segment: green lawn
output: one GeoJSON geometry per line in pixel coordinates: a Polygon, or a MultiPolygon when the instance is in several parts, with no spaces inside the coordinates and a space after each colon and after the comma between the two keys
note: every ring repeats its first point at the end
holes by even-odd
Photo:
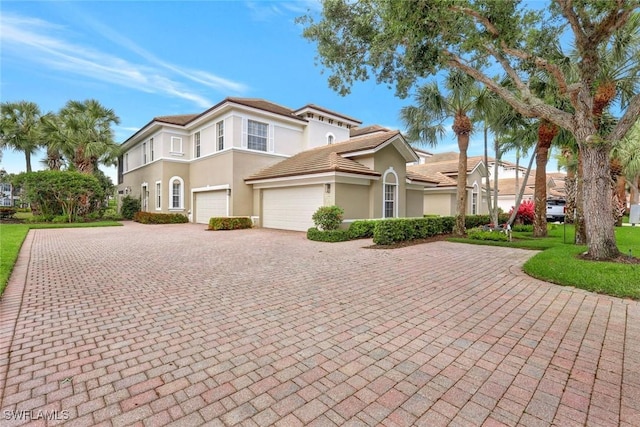
{"type": "Polygon", "coordinates": [[[30,228],[31,229],[60,228],[80,228],[93,227],[116,226],[123,225],[115,221],[98,221],[100,222],[61,224],[38,223],[32,224],[0,224],[0,296],[2,294],[12,271],[22,244],[30,228]]]}
{"type": "MultiPolygon", "coordinates": [[[[523,265],[524,272],[532,276],[550,282],[567,286],[573,286],[590,291],[626,298],[640,299],[640,265],[608,262],[587,261],[579,259],[578,255],[586,251],[586,246],[573,246],[574,232],[573,226],[551,225],[548,238],[533,238],[530,233],[513,233],[515,240],[511,242],[491,242],[463,239],[449,239],[452,241],[468,243],[542,250],[523,265]]],[[[634,257],[640,257],[640,227],[617,227],[616,232],[616,239],[618,247],[623,254],[631,253],[634,257]]]]}

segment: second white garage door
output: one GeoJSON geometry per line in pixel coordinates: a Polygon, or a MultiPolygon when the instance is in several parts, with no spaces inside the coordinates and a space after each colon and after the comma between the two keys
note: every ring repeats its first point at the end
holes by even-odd
{"type": "Polygon", "coordinates": [[[324,196],[324,189],[322,185],[316,185],[312,186],[306,186],[270,189],[263,190],[263,227],[290,230],[305,231],[314,225],[311,217],[318,207],[323,206],[324,196]]]}
{"type": "Polygon", "coordinates": [[[227,198],[228,198],[226,190],[222,190],[220,191],[215,191],[199,192],[195,193],[195,222],[197,223],[208,224],[210,217],[223,217],[228,216],[227,207],[227,198]]]}

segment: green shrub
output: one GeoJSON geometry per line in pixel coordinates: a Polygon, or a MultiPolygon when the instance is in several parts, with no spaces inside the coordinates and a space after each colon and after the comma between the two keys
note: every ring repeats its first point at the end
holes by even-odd
{"type": "Polygon", "coordinates": [[[315,227],[313,227],[308,229],[307,234],[307,239],[314,241],[331,242],[339,242],[346,241],[350,240],[350,238],[348,230],[319,230],[315,227]]]}
{"type": "Polygon", "coordinates": [[[252,228],[253,224],[250,217],[211,217],[209,223],[208,230],[228,230],[247,229],[252,228]]]}
{"type": "Polygon", "coordinates": [[[16,209],[12,207],[0,207],[0,218],[4,219],[7,218],[12,218],[16,212],[16,209]]]}
{"type": "Polygon", "coordinates": [[[139,198],[134,198],[128,195],[122,199],[122,203],[120,212],[121,216],[125,219],[130,219],[128,220],[134,219],[135,214],[140,211],[141,205],[139,198]]]}
{"type": "Polygon", "coordinates": [[[110,220],[117,221],[123,219],[121,215],[117,213],[116,209],[111,208],[107,208],[103,213],[102,218],[106,220],[110,220]]]}
{"type": "Polygon", "coordinates": [[[162,213],[155,213],[145,212],[139,211],[134,214],[133,220],[140,223],[145,224],[166,224],[187,223],[188,219],[185,215],[181,214],[174,213],[170,214],[162,213]]]}
{"type": "MultiPolygon", "coordinates": [[[[469,215],[465,217],[465,227],[468,229],[479,227],[490,224],[491,220],[490,215],[469,215]]],[[[498,223],[503,224],[507,222],[510,216],[504,213],[500,213],[498,216],[498,223]]]]}
{"type": "Polygon", "coordinates": [[[452,217],[425,217],[423,218],[405,218],[391,219],[376,221],[373,238],[374,243],[378,245],[387,245],[403,241],[426,238],[439,234],[448,234],[452,232],[455,219],[452,217]]]}
{"type": "Polygon", "coordinates": [[[467,230],[467,235],[470,239],[477,240],[504,241],[508,241],[508,234],[498,231],[485,231],[480,228],[475,228],[473,229],[467,230]]]}
{"type": "Polygon", "coordinates": [[[512,231],[519,232],[533,232],[533,225],[516,224],[512,227],[512,231]]]}
{"type": "Polygon", "coordinates": [[[369,238],[373,237],[375,225],[377,221],[373,220],[358,220],[351,223],[348,229],[349,237],[350,239],[354,239],[369,238]]]}
{"type": "Polygon", "coordinates": [[[318,208],[316,212],[312,215],[312,219],[314,223],[318,229],[326,231],[331,230],[337,230],[342,222],[344,213],[343,209],[337,206],[323,206],[318,208]]]}
{"type": "Polygon", "coordinates": [[[64,215],[56,215],[58,216],[54,216],[50,221],[50,222],[55,223],[77,222],[75,217],[70,221],[68,216],[64,215]]]}

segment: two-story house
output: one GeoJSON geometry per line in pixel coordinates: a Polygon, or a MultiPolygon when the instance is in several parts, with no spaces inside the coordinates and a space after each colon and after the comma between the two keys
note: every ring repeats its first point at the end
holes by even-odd
{"type": "Polygon", "coordinates": [[[201,114],[156,117],[123,143],[123,153],[119,162],[118,188],[120,196],[128,194],[140,198],[142,211],[183,213],[196,223],[207,223],[213,216],[251,216],[258,226],[295,230],[305,230],[314,225],[310,217],[318,207],[335,204],[345,209],[345,220],[390,217],[423,216],[423,188],[437,185],[434,181],[416,173],[407,173],[406,163],[417,161],[417,155],[399,132],[377,127],[359,128],[361,122],[354,118],[313,105],[294,110],[260,99],[227,98],[201,114]]]}

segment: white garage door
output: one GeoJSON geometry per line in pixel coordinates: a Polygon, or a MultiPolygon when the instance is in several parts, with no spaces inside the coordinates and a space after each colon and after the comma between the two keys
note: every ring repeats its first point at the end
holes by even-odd
{"type": "Polygon", "coordinates": [[[195,193],[195,222],[197,223],[208,224],[210,217],[223,217],[228,215],[227,210],[227,193],[225,189],[220,191],[199,192],[195,193]]]}
{"type": "Polygon", "coordinates": [[[324,196],[322,184],[314,186],[307,186],[271,189],[264,189],[263,194],[263,227],[290,230],[305,231],[314,225],[311,217],[318,208],[323,205],[324,196]]]}

